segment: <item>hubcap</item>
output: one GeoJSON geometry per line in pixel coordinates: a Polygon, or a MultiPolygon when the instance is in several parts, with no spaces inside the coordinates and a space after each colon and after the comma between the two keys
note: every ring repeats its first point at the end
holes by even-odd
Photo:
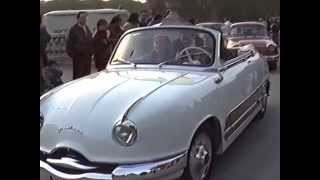
{"type": "Polygon", "coordinates": [[[190,176],[191,174],[193,180],[202,180],[206,178],[210,170],[211,163],[212,159],[212,144],[210,138],[205,134],[200,134],[194,141],[192,146],[191,149],[189,157],[189,164],[190,176]]]}

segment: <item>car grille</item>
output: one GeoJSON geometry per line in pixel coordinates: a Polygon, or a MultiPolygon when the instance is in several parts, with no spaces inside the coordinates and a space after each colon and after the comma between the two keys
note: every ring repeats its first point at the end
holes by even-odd
{"type": "Polygon", "coordinates": [[[44,161],[57,170],[66,173],[71,174],[92,173],[110,173],[119,165],[115,164],[111,164],[96,162],[91,162],[84,157],[84,156],[77,152],[73,150],[65,148],[60,148],[49,154],[40,151],[40,160],[44,161]],[[62,167],[58,165],[48,163],[45,159],[60,159],[62,158],[71,158],[77,160],[79,164],[86,166],[92,167],[96,167],[96,168],[88,170],[80,170],[69,168],[62,167]]]}

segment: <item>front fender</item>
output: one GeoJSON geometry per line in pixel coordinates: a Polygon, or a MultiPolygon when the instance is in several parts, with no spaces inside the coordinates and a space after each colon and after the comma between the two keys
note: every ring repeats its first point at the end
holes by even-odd
{"type": "MultiPolygon", "coordinates": [[[[131,121],[134,121],[138,129],[138,136],[136,144],[133,146],[144,152],[146,159],[150,158],[152,159],[163,158],[168,155],[179,154],[177,153],[185,152],[189,149],[194,135],[201,125],[206,122],[207,119],[215,117],[219,117],[223,120],[223,113],[221,113],[218,99],[215,100],[215,89],[208,88],[209,86],[205,82],[197,86],[184,91],[172,91],[171,87],[165,87],[160,91],[156,92],[149,97],[132,110],[128,117],[131,121]],[[215,112],[213,116],[212,112],[215,112]]],[[[215,82],[211,78],[210,81],[215,82]]]]}

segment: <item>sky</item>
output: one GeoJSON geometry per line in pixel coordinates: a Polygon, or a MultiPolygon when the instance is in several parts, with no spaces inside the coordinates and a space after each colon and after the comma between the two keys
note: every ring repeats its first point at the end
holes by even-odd
{"type": "MultiPolygon", "coordinates": [[[[135,0],[138,1],[143,2],[143,3],[147,0],[135,0]]],[[[42,1],[51,1],[49,0],[39,0],[42,1]]],[[[105,1],[109,1],[107,0],[102,0],[105,1]]]]}

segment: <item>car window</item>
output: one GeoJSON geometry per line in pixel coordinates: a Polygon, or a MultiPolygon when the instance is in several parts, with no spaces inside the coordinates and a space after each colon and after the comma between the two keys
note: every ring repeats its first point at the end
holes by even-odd
{"type": "Polygon", "coordinates": [[[152,29],[136,31],[126,35],[120,42],[116,50],[111,62],[112,65],[125,64],[131,63],[138,64],[153,64],[157,65],[163,63],[170,65],[202,66],[209,66],[214,63],[215,55],[215,40],[214,36],[207,32],[193,29],[179,29],[167,28],[169,29],[160,28],[158,29],[152,29]]]}
{"type": "Polygon", "coordinates": [[[262,25],[256,24],[258,25],[252,24],[248,24],[244,25],[240,25],[234,26],[231,28],[231,36],[265,36],[267,33],[266,27],[262,25]]]}

